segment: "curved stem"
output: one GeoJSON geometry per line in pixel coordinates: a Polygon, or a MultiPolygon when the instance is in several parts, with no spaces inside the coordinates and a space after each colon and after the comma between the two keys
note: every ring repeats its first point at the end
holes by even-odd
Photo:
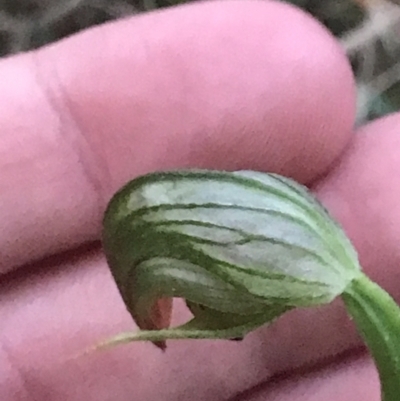
{"type": "Polygon", "coordinates": [[[344,302],[349,313],[352,317],[370,352],[375,361],[379,374],[381,385],[382,401],[398,401],[400,398],[400,308],[387,292],[373,282],[366,275],[362,275],[351,283],[342,295],[344,302]]]}

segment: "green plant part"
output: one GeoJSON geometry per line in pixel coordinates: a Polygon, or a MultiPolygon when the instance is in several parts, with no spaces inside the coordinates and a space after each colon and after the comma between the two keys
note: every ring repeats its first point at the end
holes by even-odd
{"type": "Polygon", "coordinates": [[[379,372],[383,401],[397,401],[400,391],[400,309],[390,296],[363,273],[360,267],[356,251],[342,229],[307,189],[294,181],[278,175],[248,171],[232,172],[201,170],[184,170],[149,174],[131,181],[114,196],[105,213],[103,239],[104,250],[112,273],[127,308],[140,329],[136,332],[122,333],[96,347],[101,348],[134,341],[151,341],[164,350],[168,339],[241,339],[249,332],[278,318],[287,311],[297,307],[314,307],[327,304],[341,295],[349,313],[353,318],[375,361],[379,372]],[[179,327],[169,327],[173,297],[184,298],[194,318],[179,327]]]}

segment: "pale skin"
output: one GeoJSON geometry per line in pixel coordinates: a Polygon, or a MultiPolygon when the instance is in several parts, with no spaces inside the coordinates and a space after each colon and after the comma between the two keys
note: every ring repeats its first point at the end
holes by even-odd
{"type": "Polygon", "coordinates": [[[221,2],[199,4],[113,23],[84,32],[39,51],[2,60],[0,64],[0,106],[0,269],[4,274],[0,282],[0,389],[2,401],[61,400],[70,401],[143,400],[150,401],[201,400],[218,401],[328,401],[381,400],[376,372],[340,302],[322,309],[297,311],[280,319],[274,326],[252,333],[243,342],[193,341],[171,342],[165,354],[151,344],[137,343],[73,360],[72,356],[96,342],[124,330],[136,330],[120,299],[98,245],[82,245],[100,238],[102,212],[113,193],[128,180],[145,172],[167,168],[194,167],[237,169],[245,168],[282,173],[310,185],[347,231],[356,246],[365,270],[400,302],[400,206],[399,115],[394,115],[354,130],[355,94],[352,72],[338,43],[316,21],[289,6],[267,1],[221,2]],[[281,380],[270,380],[277,373],[281,380]]]}

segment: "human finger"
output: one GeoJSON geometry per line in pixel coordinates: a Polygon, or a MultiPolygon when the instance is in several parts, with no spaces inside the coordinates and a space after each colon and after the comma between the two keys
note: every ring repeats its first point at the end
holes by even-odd
{"type": "Polygon", "coordinates": [[[99,238],[103,211],[111,195],[125,182],[141,173],[168,168],[197,167],[228,169],[249,168],[273,171],[292,176],[302,182],[308,182],[323,172],[342,150],[350,138],[354,115],[354,87],[351,69],[338,43],[320,24],[299,10],[283,3],[264,1],[219,1],[192,5],[132,18],[95,28],[38,51],[3,60],[0,66],[0,119],[2,126],[0,137],[0,219],[2,226],[0,237],[0,271],[5,272],[32,260],[99,238]]]}
{"type": "MultiPolygon", "coordinates": [[[[38,400],[47,397],[72,401],[81,399],[101,401],[113,396],[122,400],[138,399],[170,401],[190,396],[193,401],[227,399],[244,390],[271,379],[277,374],[287,374],[295,369],[320,363],[363,345],[340,301],[325,307],[291,311],[269,327],[253,332],[240,343],[220,341],[170,341],[167,353],[162,353],[151,344],[135,343],[72,361],[69,357],[102,339],[122,331],[136,329],[125,309],[100,250],[96,250],[75,258],[59,256],[38,272],[5,282],[1,290],[0,319],[3,323],[1,340],[7,357],[0,358],[5,383],[2,388],[9,389],[7,401],[15,401],[13,395],[22,385],[18,382],[20,375],[33,384],[38,400]]],[[[400,302],[399,276],[400,252],[397,245],[400,239],[400,212],[397,201],[400,191],[400,183],[397,178],[400,167],[398,127],[400,123],[400,114],[364,126],[354,137],[348,151],[329,174],[314,188],[318,196],[341,223],[356,246],[364,269],[400,302]]],[[[379,383],[376,375],[370,376],[370,389],[378,389],[379,383]]],[[[182,319],[185,315],[181,307],[178,318],[182,319]]]]}

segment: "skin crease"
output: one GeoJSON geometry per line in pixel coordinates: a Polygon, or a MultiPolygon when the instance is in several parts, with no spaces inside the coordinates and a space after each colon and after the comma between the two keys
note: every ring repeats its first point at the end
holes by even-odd
{"type": "MultiPolygon", "coordinates": [[[[343,225],[358,249],[362,264],[368,273],[400,300],[399,269],[400,210],[398,206],[400,187],[396,173],[400,168],[398,129],[400,116],[394,115],[352,132],[354,116],[354,85],[349,66],[336,41],[311,18],[288,6],[268,1],[226,1],[193,5],[108,24],[35,52],[6,59],[0,63],[2,130],[0,134],[0,218],[4,225],[0,233],[0,265],[3,273],[51,253],[56,254],[3,276],[0,282],[0,388],[3,401],[153,400],[314,401],[379,401],[379,385],[374,367],[368,357],[354,353],[341,358],[341,354],[361,344],[339,301],[325,308],[295,311],[283,317],[271,327],[257,330],[240,343],[204,341],[171,342],[165,355],[150,344],[134,344],[76,359],[71,358],[85,347],[122,330],[136,330],[125,310],[99,248],[94,246],[71,247],[100,236],[100,218],[108,199],[122,183],[140,173],[163,168],[190,166],[233,169],[246,168],[280,172],[307,183],[318,179],[313,189],[343,225]],[[310,373],[293,375],[291,370],[309,365],[310,373]],[[269,380],[275,373],[286,373],[278,384],[269,380]],[[323,369],[320,361],[331,362],[323,369]]],[[[178,304],[174,318],[179,321],[187,314],[178,304]]]]}

